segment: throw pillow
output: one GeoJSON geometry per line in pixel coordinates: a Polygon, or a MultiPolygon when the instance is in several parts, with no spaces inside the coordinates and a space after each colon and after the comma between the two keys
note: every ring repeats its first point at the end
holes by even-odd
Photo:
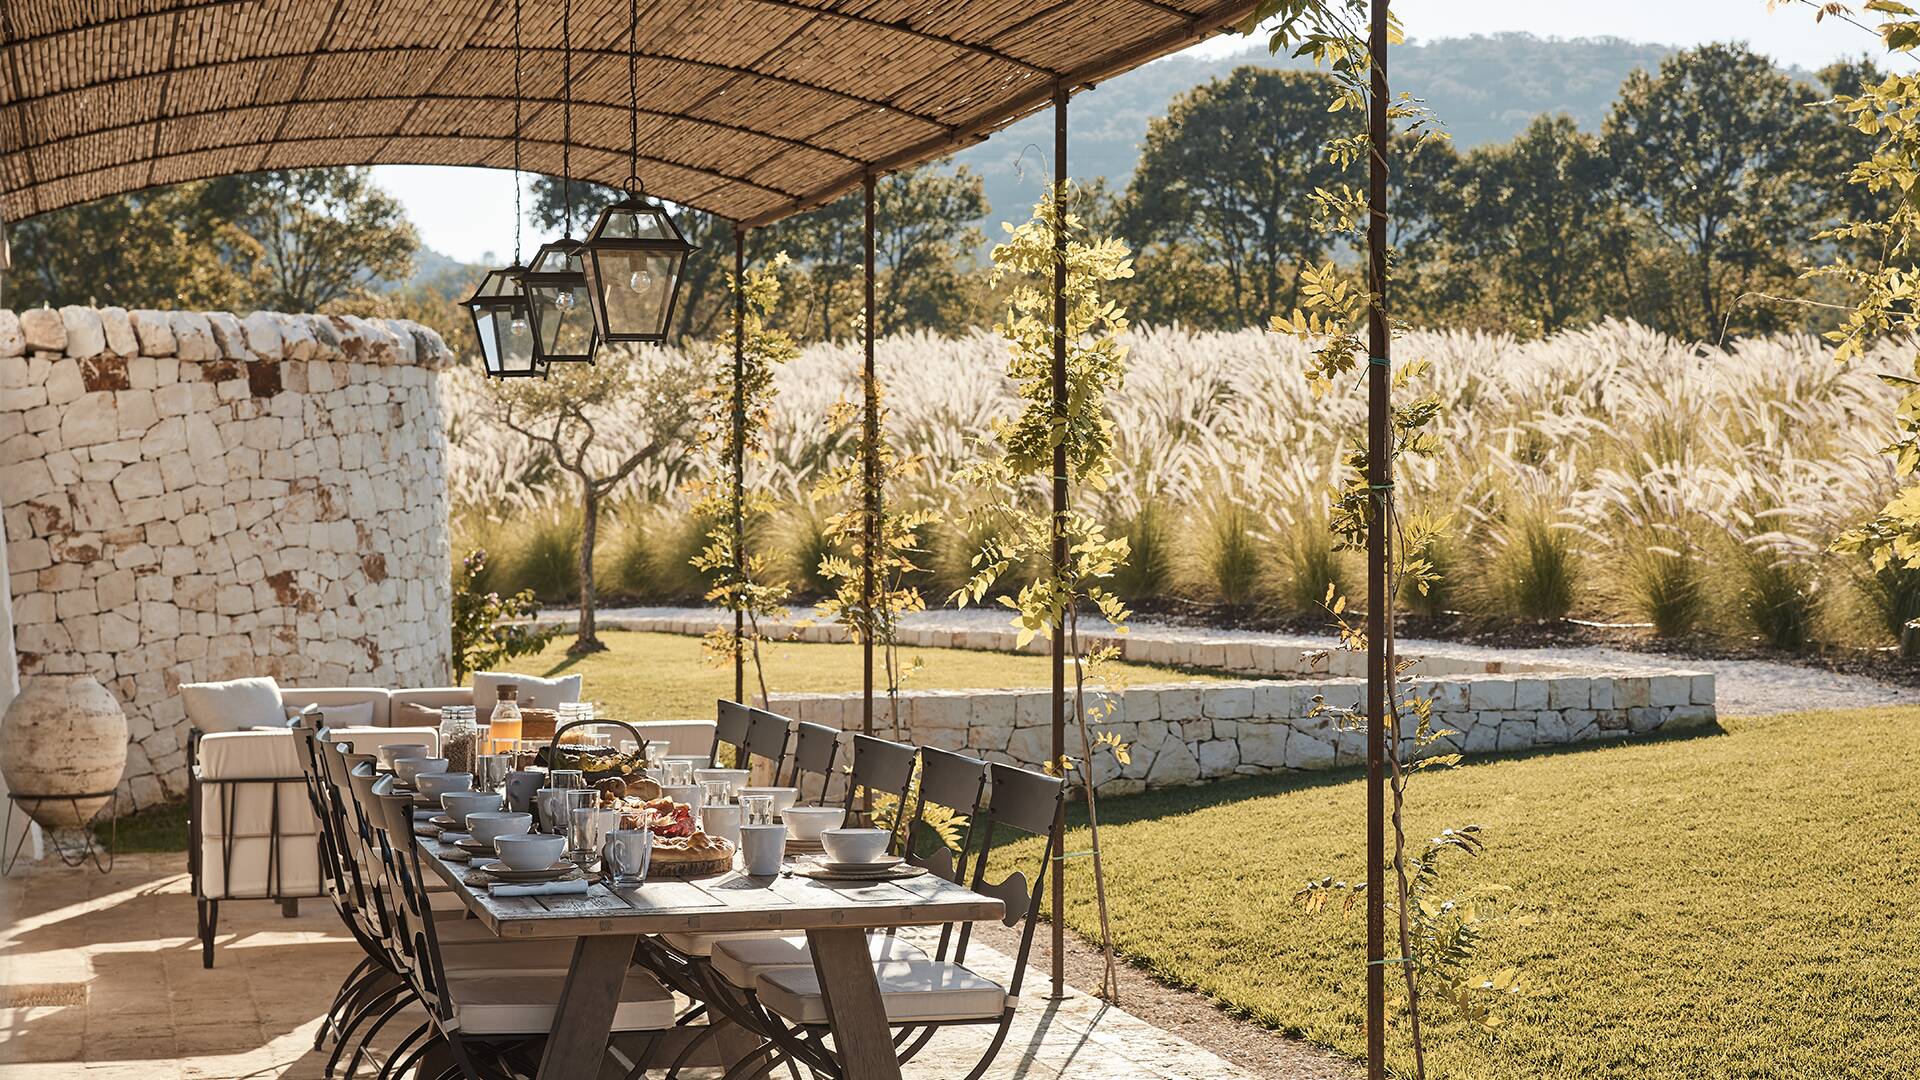
{"type": "Polygon", "coordinates": [[[286,713],[277,683],[270,676],[217,682],[182,684],[180,688],[187,718],[192,726],[203,732],[235,731],[255,726],[286,726],[286,713]]]}
{"type": "Polygon", "coordinates": [[[577,674],[551,679],[511,673],[484,672],[473,675],[474,703],[477,712],[484,716],[489,715],[497,701],[499,685],[510,683],[519,686],[519,704],[523,707],[554,709],[560,704],[579,702],[582,686],[582,676],[577,674]]]}

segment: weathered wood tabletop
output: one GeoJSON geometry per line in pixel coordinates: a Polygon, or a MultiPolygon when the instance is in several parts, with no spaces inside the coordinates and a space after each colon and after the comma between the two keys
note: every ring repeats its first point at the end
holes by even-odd
{"type": "Polygon", "coordinates": [[[539,1072],[542,1078],[594,1076],[604,1054],[627,967],[641,934],[773,929],[807,933],[826,994],[830,1023],[850,1080],[896,1080],[900,1076],[878,987],[867,951],[867,929],[997,919],[1004,913],[1002,902],[930,874],[888,882],[827,882],[799,876],[752,877],[740,872],[690,881],[656,880],[637,887],[614,889],[595,882],[585,895],[495,898],[486,887],[467,884],[468,863],[447,856],[459,850],[421,836],[422,860],[444,879],[484,924],[503,938],[579,938],[539,1072]]]}

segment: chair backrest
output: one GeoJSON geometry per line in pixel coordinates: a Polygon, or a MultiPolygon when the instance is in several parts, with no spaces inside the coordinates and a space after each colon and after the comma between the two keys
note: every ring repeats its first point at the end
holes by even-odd
{"type": "Polygon", "coordinates": [[[715,743],[709,758],[710,766],[719,767],[720,755],[722,744],[739,750],[744,747],[750,726],[752,709],[738,702],[720,698],[717,702],[717,723],[715,743]]]}
{"type": "Polygon", "coordinates": [[[390,794],[390,783],[379,782],[354,788],[375,839],[374,846],[383,865],[393,901],[389,958],[435,1018],[442,1021],[453,1017],[453,1003],[444,991],[447,978],[434,927],[431,903],[424,880],[414,828],[412,796],[390,794]]]}
{"type": "Polygon", "coordinates": [[[856,733],[853,737],[852,761],[844,802],[850,824],[864,808],[859,805],[859,795],[864,791],[889,797],[901,811],[895,814],[894,834],[889,847],[898,840],[908,793],[912,783],[917,751],[913,746],[856,733]]]}
{"type": "Polygon", "coordinates": [[[737,767],[751,769],[753,757],[768,761],[776,776],[787,746],[792,721],[787,717],[758,708],[749,710],[749,727],[741,748],[745,758],[737,763],[737,767]]]}
{"type": "MultiPolygon", "coordinates": [[[[825,801],[832,776],[834,762],[838,752],[840,730],[826,725],[799,721],[795,726],[794,746],[789,772],[784,782],[787,787],[804,788],[803,778],[809,775],[818,777],[820,781],[819,799],[825,801]]],[[[800,798],[804,801],[807,795],[802,789],[800,798]]]]}
{"type": "Polygon", "coordinates": [[[931,747],[921,747],[918,791],[907,823],[904,847],[907,860],[953,882],[965,879],[967,856],[972,844],[972,831],[986,787],[988,772],[986,761],[931,747]],[[928,807],[943,809],[966,819],[960,826],[960,847],[952,849],[927,820],[928,807]]]}
{"type": "MultiPolygon", "coordinates": [[[[970,887],[974,891],[1001,899],[1006,908],[1003,921],[1008,927],[1024,922],[1008,995],[1017,998],[1031,949],[1048,868],[1057,856],[1055,826],[1064,807],[1065,780],[993,762],[989,767],[991,789],[985,810],[978,816],[975,830],[982,840],[970,887]],[[990,857],[996,845],[997,828],[1047,838],[1029,889],[1026,875],[1018,870],[996,883],[987,880],[990,857]]],[[[971,931],[971,923],[962,925],[955,956],[956,962],[963,962],[971,931]]]]}

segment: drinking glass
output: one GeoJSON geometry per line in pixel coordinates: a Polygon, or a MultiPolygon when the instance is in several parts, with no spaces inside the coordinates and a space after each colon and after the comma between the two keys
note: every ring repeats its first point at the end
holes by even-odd
{"type": "Polygon", "coordinates": [[[740,798],[743,809],[743,825],[769,825],[774,824],[772,816],[774,799],[772,795],[744,795],[740,798]]]}
{"type": "Polygon", "coordinates": [[[560,788],[583,788],[587,787],[584,772],[580,770],[570,769],[550,769],[549,774],[549,786],[560,788]]]}
{"type": "Polygon", "coordinates": [[[648,767],[657,769],[664,767],[666,756],[671,750],[671,742],[663,740],[648,740],[645,744],[645,762],[648,767]]]}
{"type": "Polygon", "coordinates": [[[538,790],[535,797],[539,831],[551,834],[564,834],[569,820],[569,811],[573,807],[568,795],[573,789],[548,786],[538,790]]]}
{"type": "Polygon", "coordinates": [[[511,754],[497,753],[479,755],[476,761],[475,776],[476,790],[499,791],[503,789],[512,766],[513,760],[511,754]]]}
{"type": "Polygon", "coordinates": [[[665,786],[674,787],[687,787],[692,785],[693,779],[693,767],[691,762],[684,760],[668,760],[666,764],[666,773],[667,777],[665,786]]]}
{"type": "Polygon", "coordinates": [[[570,826],[568,834],[568,857],[584,870],[599,854],[606,834],[619,822],[618,810],[589,806],[573,808],[570,812],[570,826]]]}
{"type": "Polygon", "coordinates": [[[602,846],[602,877],[611,885],[618,887],[633,887],[644,883],[648,870],[653,839],[652,829],[644,827],[637,829],[617,829],[607,833],[602,846]]]}

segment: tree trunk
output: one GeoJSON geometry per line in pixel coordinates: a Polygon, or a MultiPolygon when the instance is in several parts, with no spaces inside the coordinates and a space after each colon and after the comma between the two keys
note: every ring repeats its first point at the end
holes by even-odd
{"type": "Polygon", "coordinates": [[[597,638],[595,614],[596,596],[593,563],[600,496],[590,483],[583,485],[583,522],[579,558],[580,587],[578,631],[576,639],[568,651],[571,656],[602,651],[608,648],[597,638]]]}

